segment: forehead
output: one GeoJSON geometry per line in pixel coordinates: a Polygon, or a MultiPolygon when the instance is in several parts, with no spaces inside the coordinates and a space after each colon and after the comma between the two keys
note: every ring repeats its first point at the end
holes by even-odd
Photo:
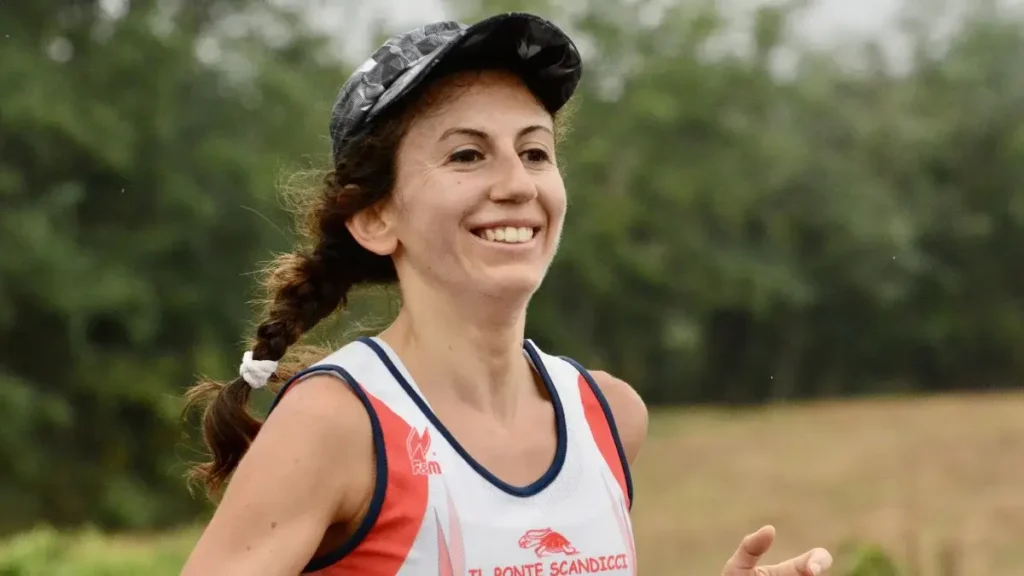
{"type": "Polygon", "coordinates": [[[436,132],[442,132],[456,125],[469,127],[488,132],[518,131],[525,125],[540,125],[552,128],[553,120],[551,115],[517,75],[510,72],[495,70],[455,72],[440,79],[428,88],[415,110],[408,132],[409,137],[436,132]]]}

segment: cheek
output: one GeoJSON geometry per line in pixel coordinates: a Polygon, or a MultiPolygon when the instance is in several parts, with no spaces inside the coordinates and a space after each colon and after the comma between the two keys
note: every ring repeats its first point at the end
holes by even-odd
{"type": "Polygon", "coordinates": [[[415,199],[414,203],[407,204],[399,222],[398,233],[399,240],[408,252],[437,260],[438,255],[450,252],[452,243],[456,241],[461,228],[462,212],[445,199],[445,195],[439,193],[432,197],[423,196],[415,199]]]}
{"type": "Polygon", "coordinates": [[[550,189],[549,193],[542,195],[541,199],[550,218],[552,226],[560,230],[567,211],[567,197],[565,189],[561,185],[550,189]]]}

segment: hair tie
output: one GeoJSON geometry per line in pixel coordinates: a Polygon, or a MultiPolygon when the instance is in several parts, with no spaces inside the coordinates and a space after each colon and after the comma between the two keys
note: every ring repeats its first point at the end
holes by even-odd
{"type": "Polygon", "coordinates": [[[245,351],[242,362],[239,368],[239,374],[243,380],[249,384],[252,388],[257,389],[265,386],[278,367],[278,362],[270,360],[254,360],[252,351],[245,351]]]}

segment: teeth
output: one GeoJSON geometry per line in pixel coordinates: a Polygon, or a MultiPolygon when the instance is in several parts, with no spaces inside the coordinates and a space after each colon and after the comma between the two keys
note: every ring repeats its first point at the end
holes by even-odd
{"type": "Polygon", "coordinates": [[[500,227],[484,229],[478,232],[478,236],[486,240],[490,241],[506,243],[523,243],[532,239],[534,235],[534,228],[526,227],[500,227]]]}

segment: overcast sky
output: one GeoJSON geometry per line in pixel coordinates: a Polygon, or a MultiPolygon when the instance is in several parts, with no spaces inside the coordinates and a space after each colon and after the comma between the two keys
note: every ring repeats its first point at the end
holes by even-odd
{"type": "MultiPolygon", "coordinates": [[[[371,19],[381,19],[394,26],[396,30],[415,27],[430,21],[451,17],[444,13],[441,0],[381,0],[362,2],[358,0],[314,0],[314,21],[326,30],[342,29],[347,37],[344,43],[349,54],[353,50],[365,49],[366,38],[358,32],[366,27],[352,26],[353,20],[364,21],[371,19]]],[[[815,43],[829,44],[844,37],[869,35],[884,38],[893,25],[903,4],[903,0],[812,0],[812,6],[798,24],[796,32],[802,37],[815,43]]],[[[766,0],[721,0],[728,10],[749,10],[760,4],[764,4],[766,0]]]]}
{"type": "MultiPolygon", "coordinates": [[[[881,41],[892,62],[898,66],[905,60],[906,51],[897,28],[907,5],[927,6],[931,16],[946,14],[943,24],[932,29],[932,35],[944,37],[955,23],[956,6],[976,6],[992,1],[1006,8],[1024,12],[1024,0],[807,0],[810,6],[796,21],[793,32],[802,42],[821,47],[834,46],[846,40],[871,38],[881,41]]],[[[370,51],[367,23],[374,20],[386,22],[391,31],[406,30],[428,22],[452,17],[444,13],[442,0],[275,0],[281,2],[295,2],[309,6],[313,24],[339,39],[339,48],[353,61],[362,61],[370,51]]],[[[716,0],[726,13],[749,13],[759,5],[778,2],[783,0],[716,0]]]]}

